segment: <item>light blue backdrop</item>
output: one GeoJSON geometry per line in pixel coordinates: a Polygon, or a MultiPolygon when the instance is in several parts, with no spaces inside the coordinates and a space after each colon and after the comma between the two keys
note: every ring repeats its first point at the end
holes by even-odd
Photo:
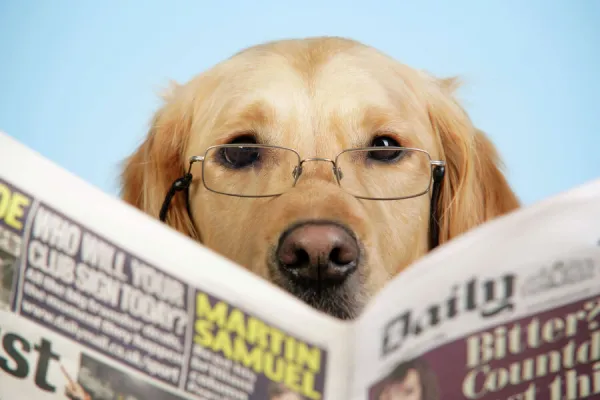
{"type": "Polygon", "coordinates": [[[158,101],[156,94],[170,77],[182,82],[248,45],[278,38],[321,35],[349,36],[375,46],[402,61],[439,75],[462,75],[467,84],[460,93],[474,121],[491,136],[506,160],[509,178],[523,202],[527,204],[600,176],[600,79],[600,0],[559,0],[387,1],[258,1],[170,1],[0,0],[0,128],[101,189],[116,195],[119,162],[139,143],[158,101]]]}

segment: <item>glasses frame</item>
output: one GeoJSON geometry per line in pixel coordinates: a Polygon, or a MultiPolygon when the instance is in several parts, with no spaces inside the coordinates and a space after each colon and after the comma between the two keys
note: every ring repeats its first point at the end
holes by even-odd
{"type": "Polygon", "coordinates": [[[346,149],[336,155],[334,159],[316,157],[306,158],[302,159],[299,153],[293,149],[286,147],[273,145],[253,144],[225,144],[221,145],[215,145],[208,147],[202,156],[190,156],[189,163],[188,175],[191,174],[191,170],[194,163],[198,162],[202,163],[202,182],[204,187],[211,192],[224,195],[243,198],[263,198],[281,196],[285,191],[276,194],[260,195],[245,195],[223,192],[212,189],[206,185],[204,162],[208,158],[208,153],[216,149],[231,148],[267,148],[285,150],[293,152],[296,156],[298,161],[292,173],[294,180],[290,188],[295,187],[298,180],[301,176],[304,163],[309,162],[327,162],[332,164],[332,171],[340,188],[356,198],[366,200],[381,201],[400,200],[413,198],[421,196],[427,193],[431,190],[433,178],[433,169],[437,167],[444,167],[447,163],[442,160],[433,160],[428,152],[422,149],[397,146],[383,147],[366,147],[346,149]],[[359,152],[380,151],[382,150],[388,151],[393,150],[401,151],[404,150],[416,151],[425,154],[429,160],[430,167],[432,168],[428,187],[423,191],[415,195],[383,198],[363,196],[358,196],[351,193],[343,187],[340,181],[342,178],[342,172],[338,165],[339,157],[350,152],[359,152]]]}

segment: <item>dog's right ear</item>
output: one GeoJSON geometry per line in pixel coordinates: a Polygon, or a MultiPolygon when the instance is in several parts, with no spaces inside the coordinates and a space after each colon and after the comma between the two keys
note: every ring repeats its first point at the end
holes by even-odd
{"type": "MultiPolygon", "coordinates": [[[[186,171],[187,166],[184,156],[193,118],[193,109],[192,102],[188,102],[176,93],[179,87],[171,85],[170,93],[164,95],[166,102],[155,114],[151,122],[150,130],[142,143],[131,156],[124,161],[121,177],[121,196],[123,200],[155,218],[159,219],[159,212],[166,195],[174,181],[182,176],[186,171]]],[[[187,210],[184,191],[173,196],[167,216],[167,224],[182,233],[196,240],[200,240],[200,235],[196,230],[187,210]]]]}

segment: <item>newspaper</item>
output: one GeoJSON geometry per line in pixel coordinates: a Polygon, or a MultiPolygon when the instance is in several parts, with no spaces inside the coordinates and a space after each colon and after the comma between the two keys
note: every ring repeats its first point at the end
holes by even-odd
{"type": "Polygon", "coordinates": [[[600,399],[600,179],[574,190],[489,223],[466,234],[420,260],[381,291],[356,323],[354,354],[356,365],[352,372],[350,398],[388,399],[395,390],[402,399],[450,399],[555,400],[600,399]],[[412,389],[420,395],[401,397],[412,389]]]}
{"type": "Polygon", "coordinates": [[[135,209],[84,182],[0,132],[0,400],[43,399],[101,400],[182,399],[381,399],[516,399],[600,399],[600,180],[490,222],[431,252],[389,283],[354,322],[339,321],[307,306],[296,298],[135,209]]]}

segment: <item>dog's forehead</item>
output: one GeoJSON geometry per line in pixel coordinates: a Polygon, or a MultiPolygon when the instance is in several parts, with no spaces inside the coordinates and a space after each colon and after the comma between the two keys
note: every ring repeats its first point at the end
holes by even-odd
{"type": "Polygon", "coordinates": [[[247,98],[262,97],[276,107],[280,104],[285,104],[287,99],[295,100],[298,107],[298,100],[305,100],[304,106],[315,105],[342,108],[352,105],[370,104],[385,106],[390,103],[390,93],[398,94],[409,89],[404,80],[409,78],[402,73],[409,69],[371,48],[362,46],[341,51],[319,51],[309,48],[285,53],[265,52],[251,52],[239,55],[230,61],[231,74],[228,78],[232,86],[236,86],[238,92],[244,92],[247,98]]]}
{"type": "MultiPolygon", "coordinates": [[[[237,131],[257,131],[263,141],[308,151],[326,142],[327,146],[339,149],[369,144],[367,136],[375,130],[383,129],[392,121],[397,131],[410,123],[417,113],[409,108],[416,105],[407,81],[418,79],[418,74],[375,50],[365,46],[358,46],[341,49],[306,46],[290,50],[268,51],[252,50],[235,56],[218,66],[213,73],[220,81],[209,102],[218,113],[212,120],[213,126],[197,140],[191,139],[200,147],[226,142],[237,131]]],[[[333,149],[322,149],[329,152],[333,149]]]]}

